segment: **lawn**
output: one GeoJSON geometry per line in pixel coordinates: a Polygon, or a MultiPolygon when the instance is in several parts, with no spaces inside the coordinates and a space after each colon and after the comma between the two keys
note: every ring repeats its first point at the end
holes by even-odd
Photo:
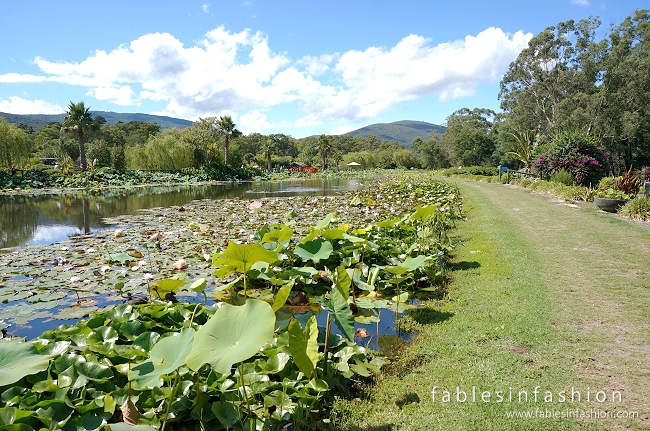
{"type": "Polygon", "coordinates": [[[650,230],[600,212],[591,204],[574,205],[499,184],[456,181],[465,199],[466,221],[459,224],[453,276],[447,301],[430,302],[403,323],[420,331],[414,342],[395,359],[389,371],[355,400],[337,403],[334,413],[339,430],[520,429],[648,429],[650,425],[650,403],[647,389],[650,385],[650,330],[650,230]],[[460,401],[475,388],[477,401],[460,401]],[[436,386],[436,399],[431,395],[436,386]]]}

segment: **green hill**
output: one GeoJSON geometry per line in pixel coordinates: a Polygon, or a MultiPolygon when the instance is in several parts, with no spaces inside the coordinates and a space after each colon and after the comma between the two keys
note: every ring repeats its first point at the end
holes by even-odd
{"type": "Polygon", "coordinates": [[[369,125],[345,134],[352,136],[361,136],[366,137],[370,135],[375,135],[383,140],[396,141],[402,144],[409,149],[414,139],[419,137],[426,141],[432,132],[443,134],[445,131],[445,127],[426,122],[405,120],[389,123],[380,123],[369,125]]]}
{"type": "MultiPolygon", "coordinates": [[[[154,122],[160,125],[162,129],[178,128],[182,129],[192,124],[191,121],[164,116],[136,113],[119,113],[107,111],[92,111],[93,116],[103,116],[106,120],[106,124],[110,126],[120,122],[138,121],[149,122],[154,122]]],[[[8,123],[17,124],[21,123],[30,126],[37,132],[50,122],[63,122],[65,115],[64,113],[51,115],[39,114],[22,115],[20,114],[12,114],[0,112],[0,117],[5,118],[8,123]]]]}

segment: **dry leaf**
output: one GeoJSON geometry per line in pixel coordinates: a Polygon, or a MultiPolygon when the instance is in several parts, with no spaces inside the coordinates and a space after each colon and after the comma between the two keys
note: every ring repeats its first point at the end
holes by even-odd
{"type": "Polygon", "coordinates": [[[137,425],[139,418],[141,414],[137,409],[135,405],[129,396],[126,403],[121,406],[121,411],[123,416],[123,420],[126,424],[131,425],[137,425]]]}

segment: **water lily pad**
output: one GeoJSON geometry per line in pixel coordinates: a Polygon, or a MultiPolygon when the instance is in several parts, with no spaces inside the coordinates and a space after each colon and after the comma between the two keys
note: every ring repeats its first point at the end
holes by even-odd
{"type": "Polygon", "coordinates": [[[51,356],[47,355],[41,355],[37,350],[33,344],[24,342],[4,342],[0,344],[0,387],[8,385],[16,382],[27,375],[35,374],[46,369],[49,363],[51,356]]]}
{"type": "Polygon", "coordinates": [[[259,300],[251,299],[242,306],[233,306],[229,304],[225,304],[215,312],[213,316],[197,331],[192,349],[186,360],[187,365],[193,370],[197,370],[205,363],[210,364],[216,372],[226,375],[230,374],[233,364],[246,360],[257,353],[261,347],[272,339],[275,321],[275,315],[271,307],[268,303],[259,300]]]}
{"type": "Polygon", "coordinates": [[[162,376],[173,373],[177,368],[185,364],[185,360],[192,349],[195,333],[194,329],[190,328],[183,328],[179,335],[163,338],[152,347],[150,359],[133,367],[129,373],[129,378],[136,380],[141,387],[151,387],[160,386],[162,376]]]}

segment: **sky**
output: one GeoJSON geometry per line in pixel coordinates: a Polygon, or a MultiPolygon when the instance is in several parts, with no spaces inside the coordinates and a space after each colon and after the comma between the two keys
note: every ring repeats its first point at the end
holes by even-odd
{"type": "Polygon", "coordinates": [[[598,16],[602,22],[600,38],[604,38],[610,29],[638,9],[650,7],[646,0],[560,0],[530,1],[448,0],[444,1],[274,0],[140,0],[134,1],[0,0],[0,112],[19,114],[52,114],[65,112],[69,103],[82,101],[93,111],[135,112],[169,116],[193,121],[210,116],[230,115],[243,133],[284,133],[298,138],[321,134],[341,134],[374,123],[414,120],[443,125],[449,115],[462,107],[499,109],[499,82],[509,66],[534,35],[560,22],[598,16]]]}

